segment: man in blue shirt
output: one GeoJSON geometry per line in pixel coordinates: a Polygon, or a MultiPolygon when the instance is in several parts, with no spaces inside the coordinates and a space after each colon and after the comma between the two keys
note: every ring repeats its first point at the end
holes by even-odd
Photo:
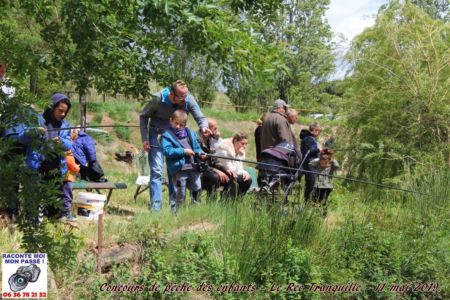
{"type": "MultiPolygon", "coordinates": [[[[159,92],[153,94],[150,100],[140,114],[140,127],[144,150],[149,152],[150,178],[150,196],[149,209],[156,211],[160,211],[162,204],[162,189],[163,157],[162,150],[159,143],[159,136],[163,134],[170,126],[169,119],[175,111],[180,109],[192,114],[202,133],[204,134],[211,133],[208,127],[208,123],[193,95],[189,93],[188,88],[185,82],[181,80],[177,80],[168,87],[159,92]]],[[[169,175],[169,194],[174,193],[171,182],[172,180],[169,175]]]]}

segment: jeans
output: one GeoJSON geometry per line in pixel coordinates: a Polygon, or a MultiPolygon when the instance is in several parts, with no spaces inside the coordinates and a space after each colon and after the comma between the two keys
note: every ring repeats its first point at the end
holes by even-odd
{"type": "Polygon", "coordinates": [[[192,201],[193,204],[199,204],[199,193],[201,189],[201,184],[200,173],[192,169],[188,170],[184,170],[180,171],[175,175],[173,179],[174,185],[174,190],[175,198],[170,197],[170,205],[173,212],[176,212],[179,208],[184,202],[186,197],[186,189],[189,189],[191,191],[192,201]]]}
{"type": "Polygon", "coordinates": [[[72,192],[73,183],[68,181],[64,181],[61,189],[62,191],[62,205],[62,216],[66,216],[71,214],[71,211],[73,199],[73,190],[72,192]]]}
{"type": "MultiPolygon", "coordinates": [[[[150,129],[149,141],[151,148],[148,154],[150,170],[150,186],[149,190],[150,196],[150,200],[148,205],[150,210],[156,211],[160,211],[162,206],[162,179],[163,173],[164,159],[156,131],[150,129]]],[[[169,195],[169,199],[176,198],[172,183],[172,179],[168,175],[169,195]]]]}

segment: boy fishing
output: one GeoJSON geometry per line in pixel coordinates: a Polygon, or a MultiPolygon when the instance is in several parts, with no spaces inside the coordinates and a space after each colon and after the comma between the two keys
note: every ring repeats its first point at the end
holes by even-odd
{"type": "Polygon", "coordinates": [[[197,155],[204,159],[206,158],[201,149],[196,133],[192,130],[186,127],[187,121],[187,113],[182,110],[176,110],[172,115],[170,119],[170,128],[163,133],[161,139],[161,145],[163,154],[166,158],[168,169],[168,176],[172,177],[173,191],[169,196],[171,208],[175,214],[180,206],[184,201],[186,196],[186,187],[191,191],[192,203],[196,204],[200,202],[201,181],[200,174],[193,156],[197,155]]]}

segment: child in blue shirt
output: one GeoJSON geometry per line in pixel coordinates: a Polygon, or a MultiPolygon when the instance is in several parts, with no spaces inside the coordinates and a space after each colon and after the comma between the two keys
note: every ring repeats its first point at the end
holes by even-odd
{"type": "Polygon", "coordinates": [[[176,110],[172,115],[170,119],[170,128],[163,133],[161,139],[161,145],[163,154],[166,158],[168,174],[171,178],[172,190],[173,192],[169,194],[171,208],[174,214],[185,200],[187,187],[191,191],[192,199],[192,203],[197,204],[200,202],[201,181],[200,176],[194,156],[199,156],[203,159],[206,158],[198,142],[198,138],[195,132],[186,127],[187,119],[187,113],[182,110],[176,110]]]}

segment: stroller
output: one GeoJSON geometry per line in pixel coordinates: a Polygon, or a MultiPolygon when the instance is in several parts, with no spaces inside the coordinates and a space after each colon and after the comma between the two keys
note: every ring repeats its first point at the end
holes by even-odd
{"type": "Polygon", "coordinates": [[[264,150],[261,154],[261,158],[256,167],[259,171],[258,179],[259,187],[258,198],[260,202],[267,202],[274,204],[278,195],[283,195],[283,200],[282,204],[287,204],[289,195],[299,175],[300,169],[301,169],[300,164],[302,156],[295,148],[294,146],[286,142],[282,142],[274,147],[264,150]]]}

